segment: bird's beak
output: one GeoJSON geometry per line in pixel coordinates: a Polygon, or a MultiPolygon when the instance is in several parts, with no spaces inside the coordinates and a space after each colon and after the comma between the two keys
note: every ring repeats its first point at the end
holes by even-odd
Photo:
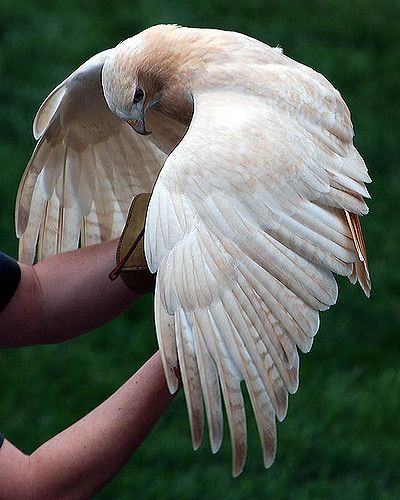
{"type": "Polygon", "coordinates": [[[128,124],[138,133],[141,135],[148,135],[152,132],[148,132],[145,127],[144,117],[143,115],[137,120],[128,120],[128,124]]]}

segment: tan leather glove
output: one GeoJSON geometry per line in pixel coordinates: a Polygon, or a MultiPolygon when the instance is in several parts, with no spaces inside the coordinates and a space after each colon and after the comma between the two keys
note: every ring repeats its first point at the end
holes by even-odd
{"type": "Polygon", "coordinates": [[[110,279],[115,279],[120,275],[127,286],[134,291],[138,293],[146,293],[154,291],[156,275],[151,273],[148,269],[144,253],[144,228],[146,215],[151,193],[141,193],[134,198],[131,204],[128,214],[126,223],[119,241],[116,258],[117,266],[110,274],[110,279]]]}

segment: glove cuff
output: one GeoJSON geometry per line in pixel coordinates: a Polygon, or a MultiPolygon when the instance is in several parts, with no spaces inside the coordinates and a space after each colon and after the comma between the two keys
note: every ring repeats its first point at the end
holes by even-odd
{"type": "Polygon", "coordinates": [[[151,274],[148,268],[144,252],[144,228],[148,205],[151,195],[150,193],[141,193],[134,198],[131,204],[128,214],[125,226],[121,235],[117,249],[116,259],[118,271],[111,273],[114,277],[120,271],[121,278],[128,287],[134,291],[140,293],[146,293],[154,290],[155,284],[155,274],[151,274]]]}

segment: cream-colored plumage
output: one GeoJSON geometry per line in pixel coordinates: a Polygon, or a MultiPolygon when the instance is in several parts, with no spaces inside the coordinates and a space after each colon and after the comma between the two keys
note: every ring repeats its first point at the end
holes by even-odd
{"type": "Polygon", "coordinates": [[[358,281],[369,296],[370,282],[358,215],[368,211],[363,198],[369,196],[364,184],[370,181],[365,164],[352,143],[353,133],[349,112],[340,95],[323,76],[283,55],[281,51],[240,34],[212,30],[156,26],[89,60],[54,91],[40,108],[34,124],[34,134],[39,141],[19,188],[16,214],[21,260],[32,261],[39,231],[39,258],[80,245],[91,244],[118,236],[133,194],[154,188],[148,211],[145,230],[145,250],[150,270],[158,272],[155,296],[156,331],[170,391],[178,389],[175,369],[179,361],[188,407],[194,447],[202,441],[204,403],[213,453],[220,448],[222,437],[222,390],[232,439],[234,476],[242,471],[246,455],[246,422],[240,382],[245,379],[259,428],[265,466],[270,466],[275,456],[276,421],[285,418],[289,394],[297,391],[299,361],[298,350],[309,352],[319,325],[319,314],[337,301],[337,287],[332,271],[358,281]],[[138,135],[126,122],[143,134],[151,130],[151,135],[138,135]]]}

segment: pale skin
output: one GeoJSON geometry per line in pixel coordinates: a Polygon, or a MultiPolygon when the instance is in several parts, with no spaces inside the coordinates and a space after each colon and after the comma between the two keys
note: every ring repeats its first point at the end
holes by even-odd
{"type": "MultiPolygon", "coordinates": [[[[0,499],[62,499],[89,498],[104,487],[126,462],[146,437],[174,397],[169,393],[165,380],[160,355],[158,351],[121,387],[104,402],[80,420],[45,443],[29,455],[22,452],[6,439],[0,449],[0,499]]],[[[120,279],[110,283],[107,272],[114,266],[117,241],[96,246],[51,257],[34,266],[21,265],[21,282],[11,301],[0,314],[0,347],[23,346],[64,341],[91,329],[113,318],[140,296],[129,290],[120,279]]]]}
{"type": "Polygon", "coordinates": [[[19,347],[37,344],[46,344],[64,341],[88,331],[110,320],[118,315],[140,296],[127,288],[121,279],[110,281],[107,274],[114,267],[117,244],[116,240],[76,251],[49,257],[34,266],[30,266],[21,263],[21,282],[10,303],[0,314],[0,347],[19,347]]]}

